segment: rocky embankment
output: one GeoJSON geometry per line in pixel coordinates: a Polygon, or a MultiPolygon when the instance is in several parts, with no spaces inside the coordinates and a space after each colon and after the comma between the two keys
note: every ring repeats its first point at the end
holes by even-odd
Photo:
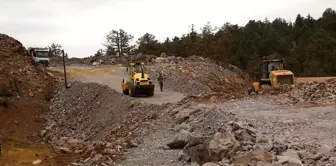
{"type": "Polygon", "coordinates": [[[121,94],[111,89],[107,86],[91,83],[88,84],[79,82],[74,82],[69,89],[62,89],[57,92],[52,100],[51,111],[46,117],[47,121],[47,125],[41,134],[46,140],[53,144],[55,148],[64,153],[75,154],[83,156],[83,160],[75,161],[79,163],[89,163],[93,160],[99,160],[100,163],[111,164],[123,158],[124,152],[137,143],[132,139],[136,136],[132,133],[143,123],[156,119],[166,105],[152,105],[146,104],[141,101],[121,94]]]}
{"type": "MultiPolygon", "coordinates": [[[[202,105],[190,106],[181,105],[181,106],[168,111],[175,120],[175,129],[179,133],[166,145],[171,149],[183,149],[183,153],[179,158],[179,160],[196,165],[213,166],[225,166],[272,165],[315,165],[331,165],[335,164],[336,148],[319,142],[313,141],[309,135],[301,135],[309,138],[301,138],[289,135],[285,136],[281,134],[291,133],[293,127],[288,126],[291,120],[277,122],[277,120],[267,119],[261,120],[262,118],[257,115],[248,117],[248,115],[222,108],[202,105]],[[262,124],[268,122],[269,127],[264,128],[262,124]],[[280,130],[273,130],[281,126],[285,127],[280,130]]],[[[299,121],[298,124],[305,125],[303,122],[299,121]]],[[[230,103],[227,107],[234,107],[230,103]]],[[[273,117],[279,119],[278,115],[273,117]]],[[[309,128],[305,131],[309,132],[309,128]]],[[[313,134],[313,130],[309,133],[313,134]]],[[[256,113],[252,110],[251,113],[256,113]]]]}
{"type": "MultiPolygon", "coordinates": [[[[336,155],[336,148],[330,145],[324,144],[322,139],[304,133],[308,132],[313,135],[319,127],[312,124],[318,119],[306,121],[299,117],[295,119],[300,114],[289,115],[286,121],[279,112],[283,112],[282,107],[258,103],[257,99],[238,100],[229,102],[224,105],[213,106],[198,104],[193,101],[182,101],[176,104],[154,105],[144,103],[139,100],[125,96],[105,86],[97,84],[89,84],[74,82],[70,88],[58,91],[52,101],[51,111],[47,117],[48,124],[41,134],[62,153],[75,154],[83,157],[73,163],[79,165],[91,165],[97,163],[112,165],[125,158],[125,153],[130,148],[134,148],[142,143],[141,138],[145,136],[141,131],[150,128],[154,121],[169,117],[173,119],[163,126],[172,128],[176,133],[176,137],[167,142],[167,149],[183,149],[183,153],[176,159],[186,163],[192,163],[196,165],[224,165],[228,166],[239,165],[310,165],[334,165],[336,155]],[[302,139],[292,131],[307,137],[302,139]],[[310,125],[311,129],[305,128],[310,125]]],[[[327,138],[332,139],[332,132],[327,138]]],[[[319,117],[314,115],[310,116],[319,117]]]]}
{"type": "Polygon", "coordinates": [[[331,104],[336,103],[336,78],[331,78],[324,82],[315,82],[301,83],[297,84],[294,88],[291,88],[287,86],[283,86],[278,93],[279,94],[274,95],[268,91],[268,92],[264,93],[271,98],[277,101],[277,103],[282,104],[298,105],[313,104],[331,104]]]}
{"type": "Polygon", "coordinates": [[[43,102],[44,98],[49,99],[53,96],[50,96],[53,91],[53,85],[55,84],[55,80],[52,76],[52,74],[46,71],[42,68],[37,67],[33,62],[27,51],[19,41],[11,37],[4,34],[0,34],[0,59],[1,57],[0,66],[0,98],[5,97],[9,100],[12,100],[13,105],[15,103],[19,104],[18,100],[28,99],[26,100],[38,101],[34,99],[43,99],[38,102],[43,102]],[[10,98],[10,96],[14,96],[14,98],[10,98]],[[33,95],[35,97],[33,100],[33,95]]]}
{"type": "Polygon", "coordinates": [[[164,86],[168,89],[175,91],[181,92],[189,95],[196,96],[205,95],[220,96],[227,99],[238,98],[243,97],[245,87],[248,79],[248,75],[244,74],[241,70],[234,66],[230,65],[226,68],[223,67],[217,64],[213,61],[196,56],[185,58],[171,56],[166,58],[162,57],[156,58],[155,63],[149,67],[149,72],[153,80],[157,78],[159,72],[163,73],[165,79],[164,82],[164,86]]]}

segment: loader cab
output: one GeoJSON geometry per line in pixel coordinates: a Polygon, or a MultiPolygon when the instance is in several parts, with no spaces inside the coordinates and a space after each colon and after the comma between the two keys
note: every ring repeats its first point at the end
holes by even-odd
{"type": "Polygon", "coordinates": [[[262,76],[260,80],[259,81],[260,85],[266,84],[276,86],[278,86],[279,84],[284,85],[282,84],[294,85],[294,81],[295,81],[294,75],[291,71],[287,70],[284,69],[284,60],[282,59],[277,59],[273,60],[271,59],[267,59],[263,61],[261,70],[262,76]]]}
{"type": "Polygon", "coordinates": [[[272,71],[283,70],[284,68],[284,60],[282,59],[264,59],[259,67],[259,84],[262,85],[271,85],[272,83],[270,77],[272,71]]]}
{"type": "Polygon", "coordinates": [[[284,68],[284,61],[283,59],[277,60],[270,60],[266,59],[268,60],[264,60],[261,67],[262,79],[269,79],[269,76],[272,71],[281,70],[285,69],[284,68]]]}

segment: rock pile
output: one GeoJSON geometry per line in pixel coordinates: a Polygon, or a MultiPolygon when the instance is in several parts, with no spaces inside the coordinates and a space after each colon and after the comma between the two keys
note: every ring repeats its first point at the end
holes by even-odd
{"type": "MultiPolygon", "coordinates": [[[[159,106],[146,104],[139,100],[125,96],[111,89],[107,86],[92,83],[88,84],[78,82],[74,82],[69,89],[62,89],[55,94],[50,107],[51,111],[47,116],[47,125],[41,133],[45,139],[49,141],[53,144],[61,151],[67,153],[82,154],[89,157],[92,151],[102,155],[109,161],[113,161],[121,159],[125,150],[138,144],[132,140],[135,135],[133,132],[140,125],[156,118],[160,112],[166,105],[159,106]]],[[[106,160],[101,159],[102,162],[106,160]]]]}
{"type": "Polygon", "coordinates": [[[289,91],[287,87],[287,90],[282,93],[277,97],[279,97],[278,101],[281,103],[286,104],[309,103],[328,104],[335,103],[336,101],[336,78],[331,78],[333,79],[330,79],[325,82],[318,82],[300,83],[294,88],[290,90],[289,91]],[[289,98],[289,100],[284,100],[282,99],[289,98]],[[281,97],[282,100],[280,100],[281,97]]]}
{"type": "Polygon", "coordinates": [[[260,133],[253,124],[242,121],[233,113],[223,111],[217,108],[203,105],[189,106],[182,105],[169,110],[170,113],[176,121],[175,129],[179,133],[166,145],[172,149],[183,149],[183,153],[178,159],[185,162],[195,162],[201,165],[225,165],[229,166],[238,165],[246,166],[251,165],[302,165],[332,165],[336,163],[335,158],[335,147],[331,147],[326,145],[306,145],[305,142],[296,142],[292,140],[283,140],[280,138],[276,138],[271,134],[260,133]]]}
{"type": "Polygon", "coordinates": [[[297,88],[301,93],[300,95],[304,101],[314,102],[321,103],[335,103],[336,101],[336,79],[334,78],[332,79],[330,79],[325,82],[321,82],[319,83],[315,82],[309,83],[304,84],[304,83],[299,84],[297,88]]]}
{"type": "Polygon", "coordinates": [[[194,56],[186,58],[176,57],[172,56],[166,58],[160,57],[155,60],[157,62],[153,67],[149,67],[150,75],[155,79],[157,78],[158,72],[162,71],[165,78],[165,87],[172,90],[177,91],[191,95],[208,94],[214,92],[218,93],[220,92],[224,92],[232,97],[241,97],[243,94],[243,90],[247,81],[247,75],[245,75],[241,72],[238,72],[234,67],[228,68],[224,68],[218,65],[209,59],[205,59],[201,57],[194,56]]]}

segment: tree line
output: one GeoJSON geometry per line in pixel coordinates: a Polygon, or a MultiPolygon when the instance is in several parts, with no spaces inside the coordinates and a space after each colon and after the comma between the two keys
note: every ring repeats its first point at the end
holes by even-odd
{"type": "MultiPolygon", "coordinates": [[[[62,45],[54,43],[53,43],[49,46],[46,47],[49,48],[50,52],[50,57],[61,57],[62,55],[62,50],[64,50],[62,45]]],[[[64,55],[65,53],[65,57],[68,57],[68,55],[65,51],[64,55]]]]}
{"type": "Polygon", "coordinates": [[[134,37],[122,29],[116,30],[112,30],[106,37],[106,54],[125,53],[131,53],[129,52],[158,55],[164,52],[169,55],[185,57],[195,55],[213,59],[223,63],[227,63],[235,65],[242,69],[251,73],[257,73],[259,65],[264,57],[271,56],[275,58],[285,58],[285,68],[293,71],[296,76],[323,76],[336,75],[336,11],[328,7],[319,19],[315,19],[309,15],[305,16],[298,14],[294,22],[289,22],[279,17],[270,22],[267,18],[262,21],[251,20],[244,26],[239,26],[235,24],[227,23],[220,27],[214,27],[209,23],[203,26],[200,31],[196,31],[193,24],[189,32],[179,37],[168,38],[163,42],[158,41],[153,34],[146,33],[137,40],[137,47],[130,44],[134,37]]]}

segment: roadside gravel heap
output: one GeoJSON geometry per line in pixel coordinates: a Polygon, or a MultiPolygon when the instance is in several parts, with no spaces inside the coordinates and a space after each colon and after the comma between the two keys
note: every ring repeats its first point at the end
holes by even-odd
{"type": "Polygon", "coordinates": [[[297,86],[290,90],[285,91],[275,98],[279,102],[283,104],[296,104],[300,103],[325,104],[329,104],[336,103],[336,78],[331,78],[333,79],[330,79],[325,82],[319,82],[299,83],[297,86]],[[289,100],[284,100],[287,98],[289,100]]]}
{"type": "Polygon", "coordinates": [[[74,82],[69,89],[62,89],[55,94],[50,107],[51,111],[47,116],[47,125],[41,134],[47,140],[55,146],[55,148],[64,153],[77,154],[82,156],[84,159],[76,162],[83,163],[94,162],[91,160],[96,160],[101,163],[110,163],[122,159],[125,151],[136,144],[133,140],[135,136],[132,132],[138,128],[142,123],[156,118],[165,105],[161,106],[145,104],[139,100],[125,96],[106,86],[92,83],[86,84],[87,83],[74,82]]]}
{"type": "Polygon", "coordinates": [[[325,145],[313,144],[305,144],[306,142],[298,140],[288,140],[281,137],[277,137],[277,133],[264,133],[259,131],[254,124],[250,123],[243,119],[238,117],[235,113],[223,110],[219,108],[207,106],[199,104],[194,106],[182,105],[179,107],[171,109],[169,112],[176,122],[174,130],[178,132],[171,142],[167,142],[167,146],[171,149],[183,149],[184,153],[180,155],[179,160],[192,163],[195,162],[200,165],[208,166],[212,165],[217,166],[224,166],[273,165],[273,166],[280,165],[307,165],[311,166],[334,165],[336,162],[336,148],[325,145]]]}
{"type": "Polygon", "coordinates": [[[218,65],[209,59],[205,59],[201,57],[194,56],[186,58],[176,57],[171,56],[166,58],[160,57],[156,59],[156,63],[153,67],[149,67],[151,78],[157,80],[158,72],[162,71],[165,78],[164,87],[172,90],[181,92],[189,95],[193,95],[208,94],[213,92],[217,93],[224,92],[232,97],[230,98],[238,97],[242,97],[247,80],[247,76],[237,68],[231,65],[231,67],[224,68],[218,65]]]}

